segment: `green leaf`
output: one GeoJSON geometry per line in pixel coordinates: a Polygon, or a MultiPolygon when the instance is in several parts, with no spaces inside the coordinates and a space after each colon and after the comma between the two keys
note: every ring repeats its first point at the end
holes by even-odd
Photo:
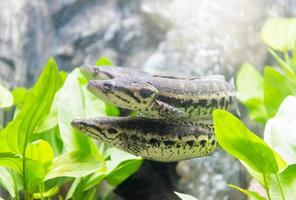
{"type": "Polygon", "coordinates": [[[86,89],[85,81],[78,81],[82,76],[80,73],[79,69],[75,69],[74,71],[69,74],[63,86],[58,94],[57,107],[58,124],[64,144],[64,147],[66,151],[78,150],[82,149],[85,151],[98,156],[95,143],[90,138],[78,131],[74,129],[71,125],[71,121],[77,118],[86,118],[90,117],[97,116],[104,113],[104,103],[91,94],[86,89]]]}
{"type": "Polygon", "coordinates": [[[119,116],[120,114],[120,110],[115,106],[111,104],[107,103],[105,103],[105,111],[108,116],[119,116]]]}
{"type": "Polygon", "coordinates": [[[71,151],[73,152],[66,153],[54,159],[50,168],[50,172],[46,176],[45,180],[48,180],[53,178],[66,176],[67,177],[82,177],[88,175],[97,171],[101,170],[103,166],[103,163],[95,157],[88,153],[89,152],[77,151],[71,151]]]}
{"type": "Polygon", "coordinates": [[[257,71],[255,67],[248,63],[244,63],[240,69],[236,77],[236,81],[237,95],[238,99],[246,106],[249,112],[251,118],[258,122],[263,123],[265,123],[268,119],[264,103],[263,86],[263,78],[259,72],[257,71]]]}
{"type": "Polygon", "coordinates": [[[268,49],[269,53],[273,56],[278,63],[279,65],[288,77],[293,76],[294,73],[293,70],[286,61],[284,61],[279,55],[278,56],[276,52],[271,49],[268,49]]]}
{"type": "Polygon", "coordinates": [[[20,108],[24,103],[26,100],[26,96],[28,95],[29,91],[27,88],[21,87],[17,87],[12,90],[12,93],[14,101],[14,105],[20,108]]]}
{"type": "Polygon", "coordinates": [[[111,61],[106,57],[100,57],[96,62],[96,66],[112,66],[113,65],[111,61]]]}
{"type": "Polygon", "coordinates": [[[264,104],[264,100],[263,99],[255,98],[251,98],[253,99],[249,99],[243,103],[247,108],[249,112],[250,117],[254,120],[260,123],[261,123],[265,124],[268,119],[268,117],[266,109],[264,104]]]}
{"type": "Polygon", "coordinates": [[[4,108],[11,107],[13,104],[13,97],[9,90],[5,88],[5,87],[0,84],[0,108],[4,108]]]}
{"type": "Polygon", "coordinates": [[[111,185],[115,186],[119,184],[125,180],[131,175],[136,172],[139,168],[142,162],[142,158],[133,155],[117,149],[115,148],[109,148],[106,153],[109,158],[110,156],[110,160],[107,160],[105,164],[106,165],[105,169],[102,170],[93,174],[86,178],[83,184],[83,189],[84,191],[89,189],[100,183],[102,180],[106,179],[111,185]]]}
{"type": "Polygon", "coordinates": [[[271,67],[266,67],[264,71],[264,101],[267,112],[269,117],[273,117],[276,113],[281,103],[285,98],[286,97],[291,94],[289,87],[287,84],[286,78],[279,72],[273,68],[271,67]]]}
{"type": "MultiPolygon", "coordinates": [[[[294,165],[289,165],[284,171],[279,174],[278,175],[279,180],[281,187],[283,191],[284,196],[286,200],[294,200],[296,195],[296,164],[292,164],[294,165]]],[[[272,178],[270,181],[270,194],[272,199],[282,199],[282,194],[281,196],[280,188],[275,176],[272,176],[272,178]]]]}
{"type": "Polygon", "coordinates": [[[54,195],[58,193],[59,192],[59,188],[60,187],[56,186],[52,188],[51,188],[48,190],[44,192],[41,193],[43,194],[39,193],[34,193],[33,195],[34,199],[40,199],[53,196],[54,195]]]}
{"type": "Polygon", "coordinates": [[[3,166],[14,170],[20,173],[22,172],[22,161],[20,156],[13,153],[3,152],[5,153],[0,153],[0,166],[3,166]]]}
{"type": "Polygon", "coordinates": [[[243,189],[234,185],[228,184],[229,187],[236,189],[248,196],[251,200],[265,200],[267,199],[263,197],[256,192],[243,189]]]}
{"type": "Polygon", "coordinates": [[[198,200],[198,199],[190,195],[177,192],[174,193],[183,200],[198,200]]]}
{"type": "Polygon", "coordinates": [[[26,161],[26,178],[27,188],[30,192],[34,192],[35,191],[37,186],[44,180],[44,178],[49,171],[50,163],[51,162],[48,162],[42,163],[36,160],[33,160],[29,158],[27,158],[26,161]]]}
{"type": "Polygon", "coordinates": [[[50,111],[47,115],[37,127],[35,128],[34,133],[41,133],[49,130],[57,126],[58,126],[57,108],[58,99],[59,95],[59,91],[58,91],[55,96],[51,106],[50,111]]]}
{"type": "Polygon", "coordinates": [[[109,182],[108,183],[114,186],[116,186],[123,182],[125,180],[132,174],[136,172],[138,170],[142,163],[142,160],[140,159],[134,159],[130,160],[126,160],[122,162],[113,170],[108,175],[105,179],[109,182]]]}
{"type": "Polygon", "coordinates": [[[236,79],[237,97],[238,97],[240,101],[244,102],[250,99],[256,98],[259,99],[263,99],[263,79],[261,75],[256,69],[255,67],[248,63],[244,63],[241,67],[237,74],[236,79]]]}
{"type": "Polygon", "coordinates": [[[274,118],[271,119],[267,122],[264,133],[264,140],[280,154],[288,164],[292,164],[296,163],[296,136],[295,132],[296,128],[296,97],[292,96],[288,96],[283,102],[274,118]]]}
{"type": "Polygon", "coordinates": [[[40,123],[45,117],[49,111],[55,94],[61,85],[61,79],[58,72],[57,66],[55,61],[51,57],[46,65],[36,84],[35,85],[28,95],[24,104],[15,119],[9,123],[1,133],[0,138],[0,144],[5,143],[2,145],[6,148],[1,148],[2,151],[7,151],[7,145],[13,151],[17,153],[22,153],[26,147],[34,130],[40,123]]]}
{"type": "Polygon", "coordinates": [[[0,185],[8,191],[10,196],[13,198],[15,198],[16,194],[15,187],[12,175],[10,173],[6,168],[2,167],[0,167],[0,185]]]}
{"type": "Polygon", "coordinates": [[[296,18],[272,18],[267,21],[264,25],[261,31],[261,38],[265,44],[276,50],[278,50],[284,52],[291,50],[295,47],[296,41],[296,18]]]}
{"type": "Polygon", "coordinates": [[[59,155],[62,153],[63,147],[63,142],[60,135],[59,129],[57,126],[53,128],[45,131],[45,132],[40,133],[32,135],[32,136],[31,140],[34,141],[41,139],[46,141],[49,143],[50,143],[52,149],[54,153],[54,155],[59,155]]]}
{"type": "Polygon", "coordinates": [[[26,157],[27,157],[33,160],[37,161],[41,163],[45,163],[50,161],[52,160],[54,156],[53,151],[50,144],[47,142],[43,140],[38,140],[28,145],[26,152],[26,157]]]}
{"type": "Polygon", "coordinates": [[[218,109],[214,111],[213,117],[214,121],[215,132],[218,142],[224,150],[226,150],[228,153],[244,162],[249,166],[255,170],[264,174],[273,173],[277,173],[286,166],[285,162],[283,161],[281,157],[266,144],[263,140],[253,133],[238,119],[228,112],[223,110],[218,109]]]}

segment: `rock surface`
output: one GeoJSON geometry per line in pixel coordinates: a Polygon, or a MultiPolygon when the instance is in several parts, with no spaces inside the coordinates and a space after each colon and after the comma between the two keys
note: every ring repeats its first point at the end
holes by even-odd
{"type": "MultiPolygon", "coordinates": [[[[115,64],[127,67],[140,68],[152,73],[158,73],[192,75],[200,75],[216,73],[222,73],[228,77],[232,77],[242,62],[248,61],[259,67],[263,66],[266,56],[266,50],[260,42],[259,31],[262,24],[270,16],[296,16],[296,4],[291,0],[223,0],[219,1],[197,0],[152,0],[148,1],[118,0],[44,0],[0,0],[0,80],[8,83],[10,87],[21,86],[31,86],[36,79],[48,57],[52,55],[56,58],[61,69],[70,70],[84,63],[94,63],[99,56],[108,56],[115,64]]],[[[235,191],[227,188],[225,184],[230,183],[243,186],[245,180],[240,177],[240,166],[231,157],[222,152],[217,152],[212,156],[179,163],[178,171],[181,176],[178,190],[194,195],[200,199],[242,199],[235,191]]]]}

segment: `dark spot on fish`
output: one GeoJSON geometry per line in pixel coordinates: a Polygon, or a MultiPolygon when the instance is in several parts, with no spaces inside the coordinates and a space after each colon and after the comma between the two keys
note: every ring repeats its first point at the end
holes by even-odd
{"type": "Polygon", "coordinates": [[[212,106],[216,108],[217,107],[217,103],[218,103],[216,99],[213,98],[211,101],[212,106]]]}
{"type": "Polygon", "coordinates": [[[188,141],[185,143],[191,147],[195,144],[195,141],[193,140],[189,140],[191,141],[188,141]]]}
{"type": "Polygon", "coordinates": [[[215,145],[216,143],[216,141],[214,139],[211,143],[211,145],[215,145]]]}
{"type": "Polygon", "coordinates": [[[144,88],[142,89],[140,89],[139,93],[141,97],[146,98],[150,97],[154,92],[151,90],[144,88]]]}
{"type": "Polygon", "coordinates": [[[131,135],[130,138],[131,141],[138,141],[139,139],[139,137],[135,135],[131,135]]]}
{"type": "Polygon", "coordinates": [[[205,140],[201,140],[200,143],[200,145],[205,146],[205,145],[207,141],[205,140]]]}
{"type": "Polygon", "coordinates": [[[106,130],[111,134],[116,134],[118,131],[117,130],[113,128],[110,128],[106,130]]]}
{"type": "Polygon", "coordinates": [[[222,97],[220,101],[220,107],[223,108],[225,103],[225,97],[222,97]]]}
{"type": "Polygon", "coordinates": [[[164,145],[169,146],[171,146],[175,144],[177,142],[169,140],[165,140],[164,142],[163,140],[164,145]]]}
{"type": "Polygon", "coordinates": [[[198,102],[198,103],[201,107],[205,107],[207,103],[207,99],[200,99],[198,102]]]}

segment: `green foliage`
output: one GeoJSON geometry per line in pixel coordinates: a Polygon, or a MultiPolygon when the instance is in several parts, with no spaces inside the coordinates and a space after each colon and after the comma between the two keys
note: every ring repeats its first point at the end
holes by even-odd
{"type": "Polygon", "coordinates": [[[264,43],[273,49],[276,50],[280,51],[285,52],[289,50],[293,50],[294,47],[295,49],[296,41],[296,19],[294,18],[274,18],[269,20],[268,20],[263,27],[261,33],[261,37],[264,43]]]}
{"type": "Polygon", "coordinates": [[[177,192],[175,192],[176,195],[183,200],[199,200],[194,197],[190,195],[177,192]]]}
{"type": "MultiPolygon", "coordinates": [[[[15,116],[0,133],[0,169],[0,183],[9,193],[12,198],[20,199],[20,192],[24,194],[25,199],[51,198],[59,195],[59,188],[71,184],[73,184],[67,196],[75,199],[87,198],[94,199],[97,194],[98,186],[104,180],[110,183],[111,187],[115,187],[139,169],[142,159],[121,151],[111,148],[104,147],[103,143],[97,143],[82,133],[72,128],[70,122],[76,118],[86,118],[99,116],[103,116],[107,114],[118,115],[117,110],[110,107],[108,113],[106,113],[106,104],[87,91],[86,86],[88,82],[87,78],[81,74],[79,68],[68,74],[59,70],[56,63],[53,58],[49,60],[35,85],[31,89],[21,88],[17,88],[13,89],[12,94],[7,90],[0,87],[0,89],[4,91],[6,96],[0,99],[2,107],[8,107],[14,105],[16,109],[15,116]]],[[[101,59],[99,63],[107,65],[107,58],[101,59]]]]}
{"type": "Polygon", "coordinates": [[[288,96],[283,102],[274,118],[271,119],[267,122],[264,133],[264,140],[272,147],[277,150],[282,157],[286,160],[288,164],[292,164],[296,163],[296,134],[294,134],[296,129],[296,97],[292,96],[288,96]]]}
{"type": "Polygon", "coordinates": [[[9,90],[5,88],[5,87],[0,84],[0,108],[6,108],[12,106],[13,102],[13,97],[9,90]]]}
{"type": "MultiPolygon", "coordinates": [[[[295,57],[296,41],[296,18],[285,19],[272,19],[266,22],[261,32],[262,38],[266,45],[272,48],[269,51],[276,61],[279,68],[267,66],[264,69],[263,77],[251,64],[243,64],[236,78],[237,96],[241,103],[246,107],[249,112],[249,116],[257,122],[266,124],[264,134],[264,141],[254,134],[238,119],[231,114],[225,111],[219,110],[214,111],[214,119],[215,131],[219,144],[230,154],[240,160],[247,169],[252,177],[260,183],[265,188],[268,199],[278,199],[289,200],[295,199],[296,191],[296,137],[295,133],[296,125],[296,97],[290,95],[296,95],[296,61],[295,57]],[[275,52],[276,49],[281,52],[275,52]]],[[[266,199],[255,192],[246,190],[232,185],[228,185],[247,195],[252,199],[266,199]]]]}
{"type": "Polygon", "coordinates": [[[273,173],[273,174],[277,173],[286,166],[286,165],[282,158],[266,144],[263,140],[253,133],[238,119],[231,114],[226,111],[220,110],[218,109],[214,111],[213,117],[215,126],[215,132],[218,142],[221,146],[224,149],[230,154],[235,157],[239,159],[258,172],[264,174],[273,173]]]}
{"type": "Polygon", "coordinates": [[[265,200],[267,199],[263,197],[257,193],[253,191],[246,190],[236,186],[229,184],[228,186],[232,188],[236,189],[248,196],[251,200],[265,200]]]}
{"type": "Polygon", "coordinates": [[[111,66],[114,64],[106,57],[101,57],[96,61],[96,65],[99,66],[111,66]]]}
{"type": "MultiPolygon", "coordinates": [[[[277,50],[282,51],[281,55],[270,48],[269,51],[276,61],[281,69],[280,71],[273,67],[265,66],[263,78],[253,65],[247,63],[243,64],[236,77],[237,96],[241,103],[245,105],[249,112],[251,118],[260,123],[265,124],[267,120],[273,117],[276,113],[282,101],[289,95],[296,95],[296,62],[293,61],[295,49],[292,53],[287,51],[292,50],[290,41],[293,36],[296,41],[296,33],[285,32],[291,29],[291,30],[295,31],[295,18],[291,19],[273,19],[267,22],[262,31],[262,36],[265,40],[266,44],[277,50]],[[281,26],[275,28],[274,26],[280,24],[280,22],[284,23],[283,28],[283,32],[279,31],[281,26]],[[275,39],[273,28],[274,29],[280,32],[275,39]],[[289,41],[285,41],[289,35],[289,41]],[[278,49],[275,47],[281,47],[282,47],[278,49]],[[288,27],[293,25],[294,27],[288,27]]],[[[294,40],[293,46],[296,50],[296,45],[294,40]]]]}

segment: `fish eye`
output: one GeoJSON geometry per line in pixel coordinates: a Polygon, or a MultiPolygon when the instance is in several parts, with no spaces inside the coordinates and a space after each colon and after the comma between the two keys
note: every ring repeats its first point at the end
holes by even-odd
{"type": "Polygon", "coordinates": [[[154,92],[151,90],[144,88],[142,89],[140,89],[139,93],[141,97],[146,98],[150,97],[154,92]]]}
{"type": "Polygon", "coordinates": [[[110,83],[104,83],[103,85],[103,89],[106,90],[111,90],[112,88],[112,84],[110,83]]]}

